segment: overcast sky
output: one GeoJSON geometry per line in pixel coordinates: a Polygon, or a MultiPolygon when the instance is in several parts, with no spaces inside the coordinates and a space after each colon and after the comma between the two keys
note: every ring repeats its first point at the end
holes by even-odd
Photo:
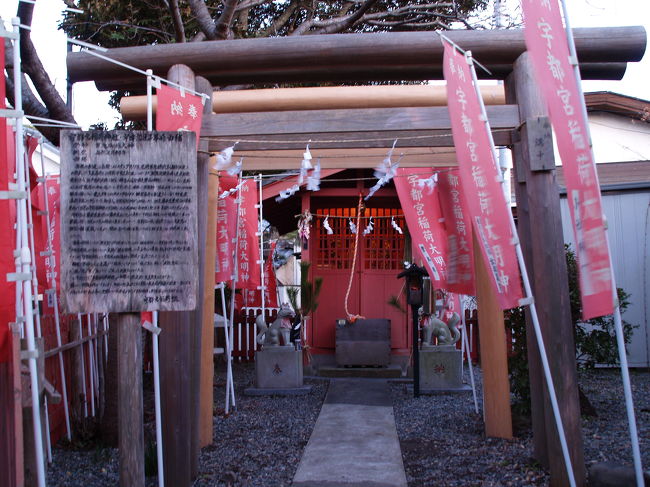
{"type": "MultiPolygon", "coordinates": [[[[64,3],[60,0],[41,0],[36,5],[33,23],[32,39],[51,78],[60,92],[65,94],[66,82],[66,73],[65,62],[66,46],[64,34],[56,28],[64,3]]],[[[650,33],[650,0],[567,0],[572,27],[598,26],[644,25],[650,33]]],[[[98,93],[91,82],[75,84],[73,97],[75,118],[84,127],[99,121],[107,122],[110,127],[119,115],[107,106],[108,93],[98,93]]],[[[650,96],[650,54],[646,54],[640,63],[630,63],[625,76],[622,81],[597,82],[591,81],[584,83],[584,91],[612,91],[648,100],[650,96]]],[[[16,11],[17,0],[1,0],[0,5],[0,15],[4,21],[9,21],[16,11]]],[[[518,5],[517,1],[507,0],[512,5],[518,5]]]]}

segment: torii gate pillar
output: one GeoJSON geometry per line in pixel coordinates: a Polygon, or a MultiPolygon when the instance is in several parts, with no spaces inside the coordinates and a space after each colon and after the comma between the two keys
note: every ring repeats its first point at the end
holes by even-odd
{"type": "MultiPolygon", "coordinates": [[[[546,117],[547,113],[528,55],[524,53],[515,61],[513,72],[506,80],[506,103],[518,103],[521,122],[519,141],[514,144],[513,151],[515,185],[517,204],[518,230],[536,304],[572,462],[577,486],[584,486],[586,481],[581,428],[573,330],[571,318],[568,282],[561,217],[559,192],[555,180],[555,164],[550,123],[546,117]]],[[[569,485],[533,328],[527,312],[527,341],[535,456],[542,464],[550,469],[552,487],[569,485]]]]}

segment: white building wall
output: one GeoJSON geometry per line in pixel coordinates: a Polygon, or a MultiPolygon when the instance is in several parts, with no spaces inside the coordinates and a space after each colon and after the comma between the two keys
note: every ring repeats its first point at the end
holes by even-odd
{"type": "MultiPolygon", "coordinates": [[[[624,320],[639,326],[634,332],[631,342],[628,346],[628,355],[629,365],[635,367],[650,367],[649,325],[650,304],[650,189],[644,191],[603,193],[603,209],[608,221],[608,233],[615,276],[618,286],[630,294],[630,305],[623,316],[624,320]]],[[[562,220],[565,243],[570,243],[575,251],[575,242],[566,197],[562,196],[561,201],[562,220]]]]}

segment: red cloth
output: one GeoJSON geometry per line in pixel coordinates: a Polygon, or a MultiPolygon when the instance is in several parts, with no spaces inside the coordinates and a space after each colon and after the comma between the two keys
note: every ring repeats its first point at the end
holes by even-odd
{"type": "MultiPolygon", "coordinates": [[[[270,248],[270,252],[268,257],[264,264],[264,284],[265,288],[264,292],[265,302],[265,307],[272,308],[278,308],[277,293],[277,282],[273,266],[273,256],[277,242],[273,242],[270,248]]],[[[245,306],[252,307],[261,307],[261,291],[255,290],[245,290],[244,293],[245,306]]]]}
{"type": "MultiPolygon", "coordinates": [[[[15,272],[15,265],[13,255],[15,247],[15,237],[13,226],[15,219],[15,208],[12,200],[0,200],[0,362],[7,362],[11,360],[11,336],[9,323],[15,321],[15,284],[7,282],[6,273],[15,272]]],[[[5,118],[0,116],[0,191],[7,191],[10,175],[14,173],[15,159],[12,140],[13,132],[7,127],[5,118]]],[[[5,99],[6,95],[4,76],[0,76],[0,108],[6,108],[5,99]]],[[[0,42],[0,66],[4,67],[4,42],[0,42]]]]}
{"type": "MultiPolygon", "coordinates": [[[[218,199],[217,204],[216,265],[215,282],[226,282],[231,280],[234,273],[234,240],[236,236],[236,205],[235,201],[236,195],[232,194],[218,199]]],[[[220,177],[219,184],[219,194],[236,186],[237,182],[237,178],[220,177]],[[234,185],[231,183],[234,179],[234,185]]]]}
{"type": "Polygon", "coordinates": [[[573,68],[570,63],[569,48],[557,0],[549,0],[545,2],[522,1],[525,24],[525,40],[540,87],[548,106],[550,119],[554,127],[558,150],[562,160],[575,240],[582,299],[582,315],[585,320],[595,317],[611,314],[613,310],[613,288],[609,249],[604,226],[600,190],[594,159],[589,144],[588,124],[583,110],[584,99],[581,95],[573,68]]]}
{"type": "Polygon", "coordinates": [[[448,254],[447,265],[447,289],[452,292],[470,295],[475,293],[472,228],[471,221],[461,190],[458,170],[449,168],[439,173],[438,182],[440,200],[442,212],[447,233],[447,248],[448,254]]]}
{"type": "Polygon", "coordinates": [[[424,170],[420,168],[405,169],[399,168],[394,181],[405,218],[414,246],[422,257],[427,268],[431,279],[435,283],[437,288],[446,288],[447,274],[447,240],[446,233],[441,221],[442,216],[438,196],[437,185],[431,192],[426,186],[420,187],[417,180],[430,178],[433,174],[433,170],[424,170]]]}
{"type": "Polygon", "coordinates": [[[237,288],[246,289],[257,289],[261,284],[260,255],[259,238],[256,234],[258,230],[259,215],[256,206],[258,200],[256,183],[252,180],[246,180],[242,186],[240,192],[241,203],[240,210],[238,232],[239,233],[237,254],[238,278],[237,288]]]}
{"type": "Polygon", "coordinates": [[[474,85],[470,68],[465,57],[450,44],[443,40],[444,48],[443,72],[447,82],[448,106],[451,122],[452,132],[459,168],[460,182],[469,214],[473,223],[473,228],[499,304],[502,309],[517,307],[522,296],[522,287],[510,220],[509,210],[501,185],[496,179],[499,173],[485,123],[482,116],[478,94],[474,85]]]}
{"type": "Polygon", "coordinates": [[[196,135],[196,143],[198,149],[200,131],[203,111],[203,105],[201,97],[187,93],[165,85],[161,85],[157,90],[156,130],[163,131],[193,131],[196,135]]]}

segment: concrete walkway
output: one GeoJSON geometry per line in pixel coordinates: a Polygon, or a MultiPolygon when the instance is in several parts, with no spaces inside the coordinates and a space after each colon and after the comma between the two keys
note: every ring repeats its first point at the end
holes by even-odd
{"type": "Polygon", "coordinates": [[[293,481],[293,487],[406,487],[407,483],[397,434],[388,384],[385,380],[369,379],[333,379],[315,426],[293,481]]]}

